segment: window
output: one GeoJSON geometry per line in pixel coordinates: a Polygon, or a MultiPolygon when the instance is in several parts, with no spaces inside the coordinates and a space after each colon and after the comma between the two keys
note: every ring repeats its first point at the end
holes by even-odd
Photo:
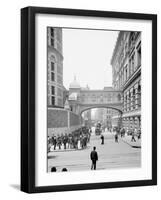
{"type": "Polygon", "coordinates": [[[54,30],[55,29],[51,28],[51,36],[54,37],[54,30]]]}
{"type": "Polygon", "coordinates": [[[55,97],[53,95],[51,98],[51,104],[54,105],[55,105],[55,97]]]}
{"type": "Polygon", "coordinates": [[[131,70],[133,74],[134,70],[134,55],[136,54],[133,54],[131,60],[132,63],[131,64],[132,70],[131,70]]]}
{"type": "Polygon", "coordinates": [[[133,109],[135,109],[135,104],[136,106],[135,101],[135,88],[133,91],[133,109]]]}
{"type": "Polygon", "coordinates": [[[131,58],[129,61],[129,78],[131,75],[131,58]]]}
{"type": "Polygon", "coordinates": [[[51,38],[51,46],[54,46],[54,40],[55,39],[51,38]]]}
{"type": "Polygon", "coordinates": [[[53,62],[51,62],[51,71],[54,71],[55,69],[55,63],[53,62]]]}
{"type": "Polygon", "coordinates": [[[130,111],[131,109],[131,93],[129,91],[129,96],[128,101],[129,99],[129,105],[128,106],[130,111]]]}
{"type": "Polygon", "coordinates": [[[52,71],[51,73],[51,80],[54,81],[55,81],[55,75],[52,71]]]}
{"type": "Polygon", "coordinates": [[[141,107],[141,85],[139,85],[138,90],[138,106],[141,107]]]}
{"type": "Polygon", "coordinates": [[[127,74],[127,68],[126,66],[125,75],[125,76],[126,81],[128,77],[127,74]]]}
{"type": "Polygon", "coordinates": [[[138,63],[138,68],[141,64],[141,47],[140,47],[137,52],[137,57],[138,61],[137,65],[138,63]]]}
{"type": "Polygon", "coordinates": [[[51,86],[51,94],[54,95],[55,95],[55,87],[53,86],[51,86]]]}

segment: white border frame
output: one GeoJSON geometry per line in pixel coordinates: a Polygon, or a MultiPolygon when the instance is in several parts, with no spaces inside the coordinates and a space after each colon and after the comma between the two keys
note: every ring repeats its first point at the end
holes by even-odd
{"type": "Polygon", "coordinates": [[[36,186],[50,186],[87,183],[92,183],[125,181],[142,180],[147,180],[152,178],[152,132],[149,130],[152,130],[152,56],[152,22],[149,20],[139,20],[106,18],[94,17],[85,17],[43,14],[36,14],[35,40],[36,66],[36,103],[35,101],[36,109],[36,128],[35,141],[36,139],[35,160],[35,174],[36,178],[35,183],[36,186]],[[46,107],[47,103],[46,99],[47,89],[46,85],[47,83],[46,68],[47,58],[46,27],[49,26],[81,28],[117,30],[142,31],[142,67],[141,71],[142,85],[142,144],[141,154],[142,158],[141,168],[129,169],[102,170],[96,171],[87,171],[64,173],[47,173],[46,165],[47,161],[46,151],[47,149],[46,137],[47,123],[47,109],[46,107]]]}

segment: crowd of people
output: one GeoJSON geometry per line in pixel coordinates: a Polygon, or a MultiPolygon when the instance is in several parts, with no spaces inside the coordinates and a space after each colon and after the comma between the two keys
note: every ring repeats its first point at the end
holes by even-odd
{"type": "Polygon", "coordinates": [[[53,134],[50,138],[48,135],[48,152],[52,151],[51,150],[51,149],[53,150],[60,149],[58,150],[65,149],[63,150],[70,149],[82,149],[86,148],[88,143],[89,143],[91,134],[91,129],[87,127],[82,127],[72,132],[67,134],[68,133],[62,134],[53,134]]]}
{"type": "Polygon", "coordinates": [[[115,127],[113,131],[117,132],[115,134],[115,142],[118,142],[118,136],[120,135],[121,137],[125,137],[125,134],[129,136],[131,136],[131,142],[136,142],[136,138],[139,139],[141,139],[141,130],[139,127],[138,129],[136,128],[125,129],[124,127],[121,128],[115,127]]]}

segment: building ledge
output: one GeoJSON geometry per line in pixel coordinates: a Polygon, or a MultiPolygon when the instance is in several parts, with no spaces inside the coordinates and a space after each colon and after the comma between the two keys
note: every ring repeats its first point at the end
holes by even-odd
{"type": "Polygon", "coordinates": [[[123,86],[123,90],[125,90],[131,83],[132,82],[141,74],[141,66],[139,66],[139,68],[134,72],[132,76],[129,77],[129,78],[123,86]]]}
{"type": "Polygon", "coordinates": [[[127,117],[140,116],[141,114],[141,110],[133,110],[135,111],[130,111],[126,113],[123,113],[122,117],[127,117]]]}

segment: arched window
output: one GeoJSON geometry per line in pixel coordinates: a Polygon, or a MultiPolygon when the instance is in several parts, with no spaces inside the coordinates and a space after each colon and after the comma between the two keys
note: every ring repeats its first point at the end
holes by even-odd
{"type": "Polygon", "coordinates": [[[139,85],[138,88],[138,106],[141,107],[141,85],[139,85]]]}
{"type": "Polygon", "coordinates": [[[133,91],[133,109],[135,109],[135,88],[133,91]]]}
{"type": "Polygon", "coordinates": [[[54,73],[56,69],[56,59],[54,55],[51,55],[50,58],[50,66],[51,76],[51,80],[54,81],[55,81],[55,76],[54,78],[55,74],[56,73],[54,73]]]}
{"type": "Polygon", "coordinates": [[[131,109],[131,93],[129,91],[129,105],[128,106],[130,111],[131,109]]]}

